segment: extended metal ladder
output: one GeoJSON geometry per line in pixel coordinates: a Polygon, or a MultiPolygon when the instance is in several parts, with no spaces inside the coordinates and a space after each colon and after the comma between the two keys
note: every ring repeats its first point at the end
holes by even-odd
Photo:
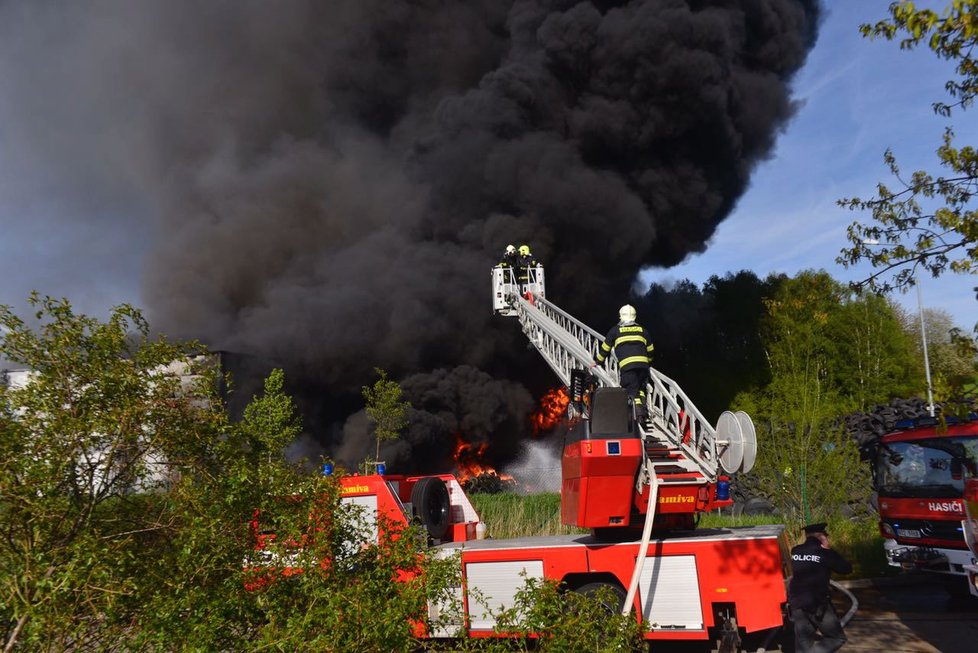
{"type": "MultiPolygon", "coordinates": [[[[636,490],[641,493],[647,486],[648,498],[639,550],[621,613],[627,615],[631,610],[643,570],[656,512],[658,489],[673,480],[686,484],[708,484],[716,482],[719,468],[747,470],[753,465],[756,443],[753,426],[746,413],[724,412],[715,430],[674,381],[651,368],[645,398],[648,423],[638,426],[643,442],[643,459],[636,482],[636,490]],[[750,455],[745,459],[745,449],[750,449],[750,455]]],[[[571,385],[572,370],[590,368],[599,386],[619,387],[618,363],[613,354],[600,365],[592,368],[604,337],[545,299],[543,267],[528,269],[527,282],[522,288],[517,284],[513,268],[498,265],[492,272],[493,308],[497,314],[516,317],[529,340],[565,385],[571,385]]]]}
{"type": "MultiPolygon", "coordinates": [[[[498,314],[516,317],[529,340],[565,385],[570,385],[571,371],[575,369],[588,369],[595,360],[604,337],[544,298],[543,275],[542,267],[530,270],[529,281],[526,288],[520,288],[515,282],[511,268],[493,268],[494,309],[498,314]]],[[[649,418],[648,423],[638,425],[647,446],[662,446],[679,454],[671,462],[686,471],[694,471],[702,475],[707,482],[714,482],[720,469],[717,432],[673,380],[654,369],[650,369],[650,378],[646,390],[646,411],[649,418]]],[[[612,355],[591,371],[600,386],[619,387],[617,360],[612,355]]]]}

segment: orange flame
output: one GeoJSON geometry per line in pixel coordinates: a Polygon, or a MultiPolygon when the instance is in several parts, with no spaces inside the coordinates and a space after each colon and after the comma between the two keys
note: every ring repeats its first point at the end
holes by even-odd
{"type": "Polygon", "coordinates": [[[457,434],[454,456],[457,468],[456,477],[460,483],[485,475],[495,476],[506,481],[514,480],[510,474],[500,474],[491,466],[485,463],[484,459],[489,446],[489,442],[475,443],[464,442],[460,434],[457,434]]]}
{"type": "Polygon", "coordinates": [[[551,429],[559,423],[565,414],[570,398],[566,389],[562,386],[548,391],[540,400],[540,409],[530,417],[534,435],[551,429]]]}

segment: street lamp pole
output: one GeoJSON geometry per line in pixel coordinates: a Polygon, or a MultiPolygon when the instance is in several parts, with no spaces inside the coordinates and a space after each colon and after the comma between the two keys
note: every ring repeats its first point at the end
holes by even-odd
{"type": "Polygon", "coordinates": [[[935,417],[935,408],[933,398],[932,385],[929,361],[927,340],[923,309],[921,297],[920,284],[916,282],[917,299],[923,349],[925,368],[928,398],[928,410],[931,417],[935,417]]]}
{"type": "MultiPolygon", "coordinates": [[[[935,417],[935,407],[933,399],[933,394],[928,352],[926,330],[919,282],[914,278],[914,284],[916,288],[919,318],[920,323],[922,343],[924,358],[928,398],[928,410],[931,417],[935,417]]],[[[867,246],[876,246],[881,245],[879,241],[875,239],[866,239],[861,242],[867,246]]],[[[976,287],[976,298],[978,298],[978,287],[976,287]]]]}

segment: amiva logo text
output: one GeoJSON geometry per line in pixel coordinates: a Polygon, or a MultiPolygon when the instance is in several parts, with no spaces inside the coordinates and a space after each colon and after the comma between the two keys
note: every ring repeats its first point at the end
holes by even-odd
{"type": "Polygon", "coordinates": [[[658,503],[662,504],[677,503],[694,503],[694,497],[690,496],[673,496],[671,497],[659,497],[658,503]]]}

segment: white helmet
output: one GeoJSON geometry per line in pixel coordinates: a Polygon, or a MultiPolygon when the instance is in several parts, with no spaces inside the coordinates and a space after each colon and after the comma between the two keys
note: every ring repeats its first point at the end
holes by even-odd
{"type": "Polygon", "coordinates": [[[620,308],[619,313],[619,317],[621,322],[635,322],[637,315],[636,311],[634,307],[626,304],[620,308]]]}
{"type": "Polygon", "coordinates": [[[505,252],[507,254],[513,254],[516,252],[516,248],[512,245],[511,244],[506,247],[505,252]]]}

